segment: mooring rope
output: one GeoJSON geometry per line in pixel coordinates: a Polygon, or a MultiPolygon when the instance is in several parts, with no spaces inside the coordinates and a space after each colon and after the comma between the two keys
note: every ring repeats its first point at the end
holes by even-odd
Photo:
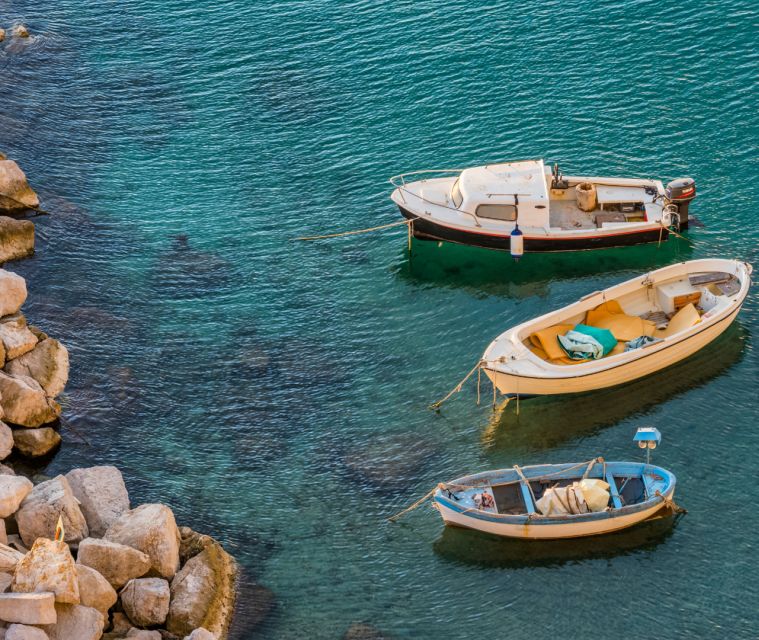
{"type": "Polygon", "coordinates": [[[403,225],[409,225],[413,224],[413,219],[409,219],[369,228],[316,236],[294,238],[293,241],[310,241],[333,238],[366,233],[403,225]]]}
{"type": "Polygon", "coordinates": [[[440,400],[429,405],[429,409],[436,410],[455,393],[460,392],[463,386],[470,377],[484,365],[484,361],[479,361],[475,366],[453,389],[444,397],[440,400]]]}
{"type": "Polygon", "coordinates": [[[665,506],[672,510],[675,514],[687,514],[687,510],[685,508],[681,507],[675,503],[673,498],[669,498],[665,496],[658,490],[655,491],[655,496],[662,498],[665,506]]]}
{"type": "Polygon", "coordinates": [[[391,522],[396,522],[399,518],[408,513],[416,509],[428,499],[432,497],[437,490],[445,488],[444,483],[440,483],[431,490],[421,498],[408,507],[404,509],[396,514],[386,519],[391,522]]]}

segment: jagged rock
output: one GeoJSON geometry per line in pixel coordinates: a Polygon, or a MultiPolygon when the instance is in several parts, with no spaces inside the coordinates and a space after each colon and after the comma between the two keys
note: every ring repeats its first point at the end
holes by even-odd
{"type": "Polygon", "coordinates": [[[172,633],[181,637],[189,634],[195,629],[202,627],[223,638],[226,634],[234,607],[236,592],[236,581],[238,570],[235,560],[223,550],[220,544],[215,543],[205,547],[200,553],[188,560],[176,575],[171,584],[171,602],[166,627],[172,633]]]}
{"type": "MultiPolygon", "coordinates": [[[[0,317],[17,313],[27,298],[27,290],[24,278],[12,272],[0,268],[0,317]]],[[[0,168],[0,193],[3,193],[2,182],[2,169],[0,168]]],[[[3,163],[4,162],[0,161],[0,167],[3,163]]],[[[3,204],[0,199],[0,206],[3,204]]]]}
{"type": "Polygon", "coordinates": [[[164,578],[172,579],[179,567],[179,547],[180,537],[173,513],[167,506],[160,504],[146,504],[126,512],[108,528],[104,536],[105,539],[130,546],[143,552],[150,557],[152,570],[164,578]]]}
{"type": "Polygon", "coordinates": [[[32,325],[28,325],[30,331],[37,337],[40,342],[47,339],[49,336],[43,331],[37,327],[32,325]]]}
{"type": "Polygon", "coordinates": [[[0,593],[9,592],[13,577],[12,574],[6,573],[0,573],[0,593]]]}
{"type": "Polygon", "coordinates": [[[124,586],[129,580],[143,576],[149,571],[151,566],[150,559],[147,555],[131,547],[106,540],[88,538],[79,543],[77,562],[95,569],[106,579],[113,588],[117,590],[124,586]]]}
{"type": "MultiPolygon", "coordinates": [[[[21,211],[26,209],[39,207],[39,198],[29,185],[26,176],[15,161],[4,159],[0,161],[0,211],[21,211]]],[[[16,28],[14,28],[13,34],[16,35],[16,28]]],[[[7,313],[0,313],[1,316],[7,313]]]]}
{"type": "Polygon", "coordinates": [[[5,640],[49,640],[47,634],[41,629],[31,626],[19,624],[11,624],[6,631],[5,640]]]}
{"type": "Polygon", "coordinates": [[[3,460],[9,456],[12,450],[13,444],[13,434],[9,427],[4,422],[0,421],[0,460],[3,460]]]}
{"type": "Polygon", "coordinates": [[[25,38],[29,38],[30,34],[27,27],[22,24],[18,24],[13,27],[12,33],[14,37],[25,38]]]}
{"type": "Polygon", "coordinates": [[[170,589],[168,581],[161,578],[143,578],[130,580],[119,595],[125,612],[132,623],[139,627],[149,627],[161,625],[165,622],[169,611],[170,597],[170,589]]]}
{"type": "Polygon", "coordinates": [[[23,258],[33,254],[35,246],[35,228],[34,223],[28,220],[18,220],[5,216],[0,216],[0,263],[23,258]]]}
{"type": "Polygon", "coordinates": [[[48,635],[50,640],[97,640],[102,637],[103,619],[99,611],[93,608],[80,605],[55,604],[55,609],[57,616],[57,623],[40,626],[48,635]]]}
{"type": "Polygon", "coordinates": [[[0,518],[7,518],[16,512],[23,501],[33,489],[33,485],[31,481],[22,476],[8,475],[0,475],[0,518]]]}
{"type": "Polygon", "coordinates": [[[40,385],[33,378],[26,376],[12,376],[0,371],[0,401],[6,420],[14,424],[31,428],[35,428],[56,420],[60,414],[60,406],[54,401],[48,398],[40,385]]]}
{"type": "Polygon", "coordinates": [[[0,545],[0,572],[4,572],[9,573],[14,571],[17,564],[23,558],[25,554],[9,546],[4,545],[0,545]]]}
{"type": "Polygon", "coordinates": [[[124,637],[133,627],[128,618],[123,612],[114,612],[112,618],[112,632],[124,637]]]}
{"type": "Polygon", "coordinates": [[[15,446],[22,455],[29,457],[40,457],[46,455],[61,443],[61,437],[57,431],[50,427],[43,427],[34,429],[16,429],[12,434],[15,446]]]}
{"type": "Polygon", "coordinates": [[[75,469],[65,475],[86,519],[90,534],[94,537],[102,537],[113,523],[130,508],[129,496],[121,473],[115,466],[98,466],[94,467],[75,469]]]}
{"type": "Polygon", "coordinates": [[[206,629],[201,627],[202,628],[195,629],[194,631],[184,638],[184,640],[218,640],[217,636],[206,629]]]}
{"type": "Polygon", "coordinates": [[[159,631],[151,630],[144,630],[133,628],[127,633],[126,638],[132,638],[136,640],[162,640],[162,636],[159,631]]]}
{"type": "MultiPolygon", "coordinates": [[[[38,342],[37,336],[32,332],[28,328],[25,317],[21,313],[17,313],[0,320],[0,340],[5,351],[5,360],[12,360],[30,352],[34,349],[38,342]]],[[[19,367],[16,372],[22,375],[31,375],[21,367],[19,367]]],[[[8,370],[13,375],[13,371],[8,370]]]]}
{"type": "Polygon", "coordinates": [[[24,546],[19,535],[17,534],[7,534],[8,542],[7,546],[19,552],[24,555],[30,551],[26,546],[24,546]]]}
{"type": "Polygon", "coordinates": [[[38,538],[34,543],[30,552],[24,556],[15,569],[11,590],[18,593],[49,592],[54,593],[56,602],[67,604],[79,604],[80,598],[76,568],[68,546],[62,541],[55,541],[44,538],[38,538]]]}
{"type": "Polygon", "coordinates": [[[21,538],[25,545],[30,546],[38,537],[52,537],[55,531],[58,518],[62,517],[65,533],[65,541],[70,544],[75,544],[88,537],[87,524],[76,499],[67,480],[64,476],[60,475],[36,485],[22,503],[16,515],[16,520],[21,538]]]}
{"type": "Polygon", "coordinates": [[[80,604],[97,609],[103,616],[106,621],[109,609],[116,604],[118,597],[117,593],[105,578],[96,570],[86,565],[79,563],[76,568],[80,599],[80,604]]]}
{"type": "MultiPolygon", "coordinates": [[[[57,340],[48,338],[36,344],[31,351],[20,356],[5,356],[11,361],[6,366],[6,371],[12,375],[26,375],[36,380],[44,390],[48,397],[55,397],[63,391],[68,380],[69,370],[69,357],[68,350],[57,340]]],[[[27,332],[37,340],[33,333],[27,329],[27,332]]],[[[2,336],[2,329],[4,325],[0,325],[0,336],[2,336]]]]}
{"type": "Polygon", "coordinates": [[[54,594],[50,593],[1,593],[0,598],[0,620],[12,623],[17,623],[33,625],[55,624],[57,617],[54,594]]]}

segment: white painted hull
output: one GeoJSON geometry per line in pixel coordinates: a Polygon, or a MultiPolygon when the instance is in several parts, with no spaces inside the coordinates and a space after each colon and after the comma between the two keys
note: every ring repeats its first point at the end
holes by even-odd
{"type": "Polygon", "coordinates": [[[514,538],[542,540],[584,537],[605,534],[631,527],[652,517],[664,507],[666,503],[662,500],[648,509],[626,515],[589,521],[547,525],[533,524],[517,524],[501,523],[477,519],[450,509],[440,503],[434,503],[446,525],[473,529],[500,536],[514,538]]]}
{"type": "Polygon", "coordinates": [[[549,395],[579,393],[621,385],[660,371],[692,355],[712,342],[728,328],[737,314],[667,348],[609,369],[576,377],[536,378],[512,375],[485,368],[485,372],[491,381],[503,395],[549,395]]]}

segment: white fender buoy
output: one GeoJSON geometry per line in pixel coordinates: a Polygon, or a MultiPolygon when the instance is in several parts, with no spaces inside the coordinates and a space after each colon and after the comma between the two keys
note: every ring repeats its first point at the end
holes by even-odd
{"type": "Polygon", "coordinates": [[[515,226],[510,235],[510,251],[512,256],[516,262],[524,255],[524,236],[516,223],[515,226]]]}

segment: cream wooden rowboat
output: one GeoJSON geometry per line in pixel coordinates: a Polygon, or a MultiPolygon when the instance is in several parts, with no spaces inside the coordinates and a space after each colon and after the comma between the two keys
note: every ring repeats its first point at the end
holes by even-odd
{"type": "Polygon", "coordinates": [[[750,264],[736,260],[718,259],[700,259],[673,265],[648,273],[602,291],[595,292],[566,307],[521,324],[504,332],[490,344],[483,355],[481,367],[501,394],[511,397],[577,393],[621,385],[664,369],[702,349],[726,330],[736,317],[749,291],[752,268],[750,264]],[[558,345],[557,337],[579,323],[609,329],[619,342],[612,352],[599,360],[569,361],[558,345]],[[644,347],[625,351],[625,343],[643,335],[659,339],[644,347]]]}

